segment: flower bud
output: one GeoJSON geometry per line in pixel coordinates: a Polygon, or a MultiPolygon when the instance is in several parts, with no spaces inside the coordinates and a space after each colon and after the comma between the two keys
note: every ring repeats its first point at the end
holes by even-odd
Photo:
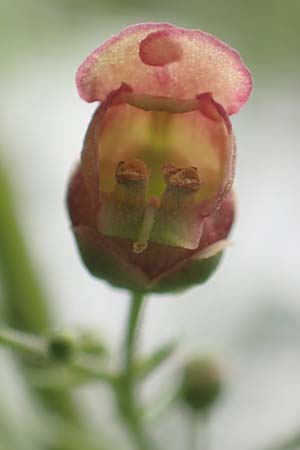
{"type": "Polygon", "coordinates": [[[100,357],[104,357],[108,355],[108,350],[104,343],[97,334],[91,331],[87,330],[86,331],[82,331],[79,335],[78,340],[78,350],[84,353],[100,357]]]}
{"type": "Polygon", "coordinates": [[[220,395],[222,390],[222,378],[219,369],[213,360],[209,358],[201,358],[199,359],[194,359],[187,363],[183,371],[181,390],[181,398],[185,405],[194,411],[203,412],[207,412],[214,404],[220,395]]]}
{"type": "Polygon", "coordinates": [[[75,336],[70,332],[66,330],[64,331],[59,331],[50,336],[48,340],[48,353],[51,359],[57,362],[67,362],[71,360],[75,353],[77,348],[75,336]]]}

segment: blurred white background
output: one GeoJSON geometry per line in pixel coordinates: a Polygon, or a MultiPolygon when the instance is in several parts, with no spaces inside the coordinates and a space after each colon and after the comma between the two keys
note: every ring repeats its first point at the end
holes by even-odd
{"type": "MultiPolygon", "coordinates": [[[[236,29],[220,22],[220,32],[213,15],[181,18],[179,8],[169,11],[163,6],[155,11],[133,8],[120,12],[103,9],[72,13],[57,2],[27,2],[2,3],[6,17],[1,33],[2,47],[8,49],[3,55],[3,66],[1,70],[1,162],[9,171],[20,218],[36,267],[39,272],[55,312],[57,326],[87,326],[100,331],[114,347],[120,345],[129,297],[125,291],[113,289],[105,283],[92,278],[81,264],[70,229],[64,202],[67,180],[74,164],[78,160],[85,131],[95,106],[83,102],[77,95],[74,79],[76,69],[88,53],[111,35],[125,26],[139,21],[166,20],[181,26],[198,27],[213,33],[238,49],[253,72],[254,90],[248,105],[232,120],[238,143],[237,177],[235,185],[238,197],[239,215],[232,237],[235,245],[227,251],[220,268],[209,282],[179,295],[152,296],[148,300],[141,337],[142,348],[148,350],[175,337],[181,339],[180,351],[173,364],[154,377],[149,387],[149,396],[153,401],[173,379],[173,372],[187,354],[212,353],[217,355],[224,367],[227,384],[226,391],[210,422],[212,449],[261,450],[278,438],[300,428],[300,241],[299,182],[300,154],[298,150],[299,132],[299,82],[296,78],[294,67],[276,63],[276,58],[265,59],[251,50],[251,38],[236,15],[236,29]]],[[[5,351],[0,351],[1,375],[0,395],[7,412],[5,421],[8,425],[24,423],[24,416],[32,407],[15,374],[15,364],[5,351]],[[16,395],[18,385],[18,407],[14,406],[16,395]]],[[[104,389],[91,390],[84,388],[79,394],[95,425],[104,421],[107,428],[115,430],[109,396],[104,389]]],[[[169,435],[177,432],[180,436],[171,444],[174,450],[184,448],[184,427],[181,414],[175,414],[155,427],[166,448],[170,448],[169,435]]],[[[30,433],[24,425],[20,448],[30,448],[30,433]]],[[[253,48],[259,46],[258,39],[253,38],[253,48]]],[[[0,437],[0,449],[6,449],[0,437]]]]}

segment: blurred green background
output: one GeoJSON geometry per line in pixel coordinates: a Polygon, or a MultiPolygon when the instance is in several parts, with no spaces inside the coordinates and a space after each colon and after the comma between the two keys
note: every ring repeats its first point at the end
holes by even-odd
{"type": "MultiPolygon", "coordinates": [[[[74,79],[76,69],[89,52],[113,34],[130,24],[148,21],[166,21],[185,27],[202,29],[217,36],[238,50],[253,74],[254,90],[247,107],[233,121],[238,143],[238,161],[236,185],[239,207],[239,218],[233,235],[234,247],[228,250],[220,271],[205,285],[177,296],[154,297],[149,301],[143,334],[143,349],[150,349],[164,340],[179,336],[183,342],[177,360],[149,382],[146,397],[159,396],[165,383],[174,383],[173,371],[185,355],[209,350],[220,356],[226,369],[228,385],[225,396],[210,420],[211,450],[261,450],[282,437],[300,430],[300,256],[299,170],[300,166],[299,137],[300,2],[296,0],[188,0],[184,1],[145,0],[0,0],[1,97],[0,108],[0,321],[37,332],[54,327],[90,327],[104,334],[112,345],[117,348],[127,306],[127,294],[91,278],[80,263],[70,230],[64,204],[66,185],[71,169],[78,158],[84,133],[94,107],[78,99],[74,79]],[[25,271],[28,249],[36,275],[25,271]],[[11,221],[15,213],[21,230],[15,229],[11,221]]],[[[21,363],[8,352],[0,348],[0,450],[45,449],[61,425],[46,416],[23,376],[21,363]]],[[[104,388],[84,387],[75,391],[75,400],[88,429],[102,438],[96,439],[99,450],[107,434],[114,436],[118,448],[126,449],[127,444],[115,416],[110,397],[104,388]]],[[[168,449],[184,449],[184,419],[179,411],[153,425],[153,431],[168,449]]],[[[84,447],[74,429],[77,419],[73,417],[64,433],[74,434],[76,443],[71,447],[55,450],[76,450],[84,447]]],[[[71,401],[67,393],[62,405],[53,408],[63,410],[71,401]]]]}

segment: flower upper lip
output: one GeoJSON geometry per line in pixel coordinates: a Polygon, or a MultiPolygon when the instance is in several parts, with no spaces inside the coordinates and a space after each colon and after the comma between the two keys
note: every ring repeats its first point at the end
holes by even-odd
{"type": "Polygon", "coordinates": [[[168,23],[150,23],[131,26],[109,40],[91,53],[78,70],[76,80],[80,96],[88,102],[103,101],[110,92],[116,89],[124,82],[132,86],[135,93],[154,95],[154,96],[165,95],[184,99],[193,98],[205,92],[211,92],[215,100],[230,114],[237,113],[247,100],[250,94],[252,86],[251,74],[241,59],[239,53],[221,41],[207,33],[198,30],[184,29],[168,23]]]}

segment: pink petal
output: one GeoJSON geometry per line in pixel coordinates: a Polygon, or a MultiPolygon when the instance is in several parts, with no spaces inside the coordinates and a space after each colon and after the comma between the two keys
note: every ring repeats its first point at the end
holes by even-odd
{"type": "Polygon", "coordinates": [[[219,208],[210,216],[205,219],[205,223],[203,228],[203,232],[200,243],[195,256],[197,258],[204,250],[217,242],[222,241],[227,238],[230,232],[235,219],[235,215],[236,209],[234,192],[232,190],[224,199],[219,208]]]}
{"type": "Polygon", "coordinates": [[[130,92],[130,87],[124,84],[123,84],[116,90],[111,92],[105,100],[96,110],[91,120],[85,136],[81,157],[82,169],[82,174],[92,204],[95,209],[99,206],[99,139],[101,131],[101,126],[105,116],[110,107],[114,104],[117,104],[122,101],[121,96],[126,92],[130,92]]]}
{"type": "Polygon", "coordinates": [[[80,67],[77,74],[77,84],[80,96],[89,102],[105,99],[109,92],[118,88],[122,82],[130,84],[135,93],[172,97],[184,99],[192,98],[205,92],[211,92],[215,100],[230,114],[237,112],[248,99],[252,85],[251,75],[236,51],[214,37],[204,32],[180,28],[170,24],[162,23],[148,23],[131,26],[109,40],[89,55],[80,67]]]}
{"type": "Polygon", "coordinates": [[[128,86],[123,85],[106,99],[97,110],[88,129],[82,154],[82,163],[83,175],[94,206],[99,205],[99,186],[102,192],[111,192],[115,184],[115,170],[119,161],[135,158],[142,159],[152,170],[149,189],[151,195],[161,195],[165,187],[161,168],[166,164],[173,164],[177,167],[197,166],[202,184],[198,201],[202,203],[202,213],[209,216],[231,189],[234,174],[235,156],[235,144],[228,116],[221,106],[214,101],[208,92],[193,100],[182,100],[133,94],[128,86]]]}

